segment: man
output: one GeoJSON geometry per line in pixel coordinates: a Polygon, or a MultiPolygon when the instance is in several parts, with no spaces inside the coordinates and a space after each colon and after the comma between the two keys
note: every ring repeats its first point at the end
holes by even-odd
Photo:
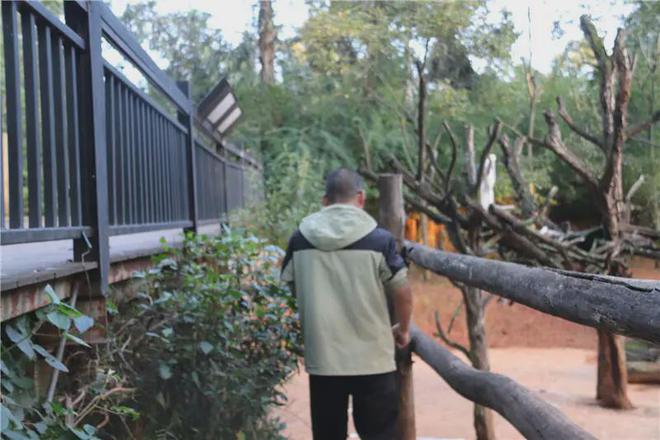
{"type": "Polygon", "coordinates": [[[353,400],[353,418],[359,435],[363,440],[381,439],[388,440],[397,439],[398,391],[395,373],[395,344],[403,349],[409,344],[409,327],[412,308],[412,294],[408,284],[406,267],[396,248],[395,239],[391,233],[378,227],[376,221],[364,211],[365,195],[362,178],[352,170],[341,168],[327,175],[325,194],[322,201],[324,208],[305,218],[290,239],[282,268],[282,279],[289,283],[296,296],[303,330],[305,366],[309,376],[313,436],[315,440],[344,440],[347,436],[347,415],[349,394],[353,400]],[[388,294],[393,302],[398,325],[393,333],[388,312],[388,294]]]}

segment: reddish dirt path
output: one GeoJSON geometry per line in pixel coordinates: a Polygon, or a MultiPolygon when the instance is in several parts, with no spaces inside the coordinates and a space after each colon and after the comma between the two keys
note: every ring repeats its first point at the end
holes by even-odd
{"type": "MultiPolygon", "coordinates": [[[[629,385],[630,397],[636,408],[630,411],[620,412],[598,407],[594,400],[596,377],[596,334],[592,329],[541,313],[521,305],[493,299],[486,312],[486,326],[493,370],[506,375],[538,393],[541,397],[560,408],[567,416],[600,439],[660,439],[660,386],[644,385],[629,385]]],[[[416,363],[414,376],[416,415],[419,437],[463,439],[475,438],[472,424],[472,405],[448,387],[427,365],[420,361],[416,363]]],[[[428,334],[435,331],[433,312],[439,309],[444,328],[461,298],[459,291],[443,278],[432,275],[428,282],[423,281],[420,273],[414,273],[412,278],[415,297],[415,320],[428,334]]],[[[310,439],[307,381],[305,374],[301,373],[293,378],[285,388],[290,403],[274,412],[287,424],[286,436],[291,439],[302,440],[310,439]]],[[[522,436],[507,422],[496,414],[495,423],[496,433],[499,439],[518,439],[522,436]]],[[[660,279],[660,271],[647,261],[635,261],[634,275],[639,278],[660,279]]],[[[461,343],[468,343],[463,313],[461,309],[450,336],[461,343]]]]}

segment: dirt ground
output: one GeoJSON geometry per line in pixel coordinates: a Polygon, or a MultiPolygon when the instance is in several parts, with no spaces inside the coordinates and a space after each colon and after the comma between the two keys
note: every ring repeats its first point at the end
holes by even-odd
{"type": "MultiPolygon", "coordinates": [[[[507,375],[537,393],[547,401],[555,405],[570,418],[598,438],[607,439],[660,439],[660,386],[629,384],[629,396],[636,408],[629,411],[616,411],[599,407],[594,400],[596,381],[596,334],[592,329],[541,313],[521,305],[493,299],[487,309],[486,324],[491,361],[493,371],[507,375]]],[[[414,368],[415,408],[418,438],[466,439],[475,438],[472,423],[472,404],[457,394],[427,365],[418,360],[414,368]]],[[[423,280],[419,272],[412,276],[415,299],[414,321],[429,333],[433,333],[435,328],[433,313],[438,310],[445,328],[460,301],[460,292],[443,278],[432,275],[428,281],[423,280]]],[[[302,371],[290,380],[284,390],[288,397],[288,404],[274,413],[288,425],[285,434],[292,440],[311,439],[307,377],[302,371]]],[[[660,270],[654,268],[652,262],[637,260],[634,265],[634,276],[638,278],[660,279],[660,270]]],[[[495,413],[495,428],[499,439],[517,439],[523,437],[506,421],[495,413]]],[[[451,332],[451,337],[462,343],[468,342],[464,320],[464,310],[460,310],[451,332]]]]}

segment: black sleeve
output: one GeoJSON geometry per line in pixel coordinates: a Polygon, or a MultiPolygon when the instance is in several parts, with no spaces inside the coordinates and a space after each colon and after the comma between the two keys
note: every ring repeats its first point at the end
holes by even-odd
{"type": "Polygon", "coordinates": [[[402,269],[406,267],[405,261],[397,250],[396,244],[396,240],[392,234],[388,234],[389,236],[387,240],[386,246],[384,254],[386,263],[388,266],[392,274],[392,278],[402,269]]]}
{"type": "Polygon", "coordinates": [[[290,238],[288,242],[287,248],[285,254],[285,256],[282,263],[281,268],[283,270],[291,260],[293,256],[294,240],[296,236],[298,233],[298,231],[295,231],[290,238]]]}

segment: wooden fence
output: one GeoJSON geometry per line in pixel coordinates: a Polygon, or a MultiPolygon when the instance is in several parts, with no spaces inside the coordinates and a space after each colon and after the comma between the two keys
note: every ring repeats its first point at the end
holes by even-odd
{"type": "MultiPolygon", "coordinates": [[[[472,287],[484,290],[549,314],[581,324],[658,343],[660,339],[660,281],[621,278],[535,267],[442,251],[401,239],[404,221],[402,180],[400,175],[386,174],[378,178],[380,196],[379,209],[379,223],[402,241],[401,246],[407,260],[422,268],[472,287]]],[[[461,360],[413,324],[411,331],[411,350],[434,369],[457,393],[477,404],[493,409],[510,422],[521,434],[530,439],[588,439],[594,437],[572,422],[558,410],[521,385],[506,376],[476,369],[461,360]]],[[[401,437],[406,440],[413,440],[415,436],[411,362],[397,363],[402,385],[400,400],[401,424],[401,437]]]]}
{"type": "Polygon", "coordinates": [[[160,70],[132,35],[101,1],[64,1],[65,23],[37,1],[2,1],[2,12],[4,47],[6,119],[8,185],[0,175],[1,200],[8,199],[7,207],[1,202],[0,223],[3,245],[29,242],[68,239],[74,240],[74,261],[79,261],[86,252],[86,261],[98,262],[98,278],[103,292],[108,284],[109,256],[109,236],[170,228],[196,229],[201,223],[216,222],[230,210],[243,206],[248,197],[260,193],[254,185],[259,180],[260,166],[254,159],[224,143],[217,135],[200,124],[186,83],[177,83],[160,70]],[[103,57],[102,44],[108,44],[140,71],[151,87],[157,90],[167,103],[163,105],[140,89],[103,57]],[[203,134],[205,143],[196,136],[198,132],[203,134]]]}

